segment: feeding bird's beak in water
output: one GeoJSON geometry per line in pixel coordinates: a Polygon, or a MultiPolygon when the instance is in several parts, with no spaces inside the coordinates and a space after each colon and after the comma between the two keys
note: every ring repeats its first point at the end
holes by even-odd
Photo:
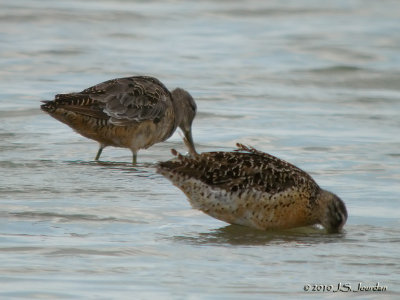
{"type": "Polygon", "coordinates": [[[192,134],[192,123],[195,117],[197,109],[197,105],[191,95],[186,91],[180,88],[177,88],[171,92],[174,102],[175,107],[176,105],[176,110],[181,112],[180,114],[176,114],[181,118],[177,120],[178,127],[182,130],[184,136],[184,142],[188,148],[190,155],[193,156],[197,155],[195,148],[193,139],[192,134]]]}

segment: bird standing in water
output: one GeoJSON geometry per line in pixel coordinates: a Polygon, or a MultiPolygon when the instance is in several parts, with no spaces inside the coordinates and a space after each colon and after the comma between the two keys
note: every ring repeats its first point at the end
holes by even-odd
{"type": "Polygon", "coordinates": [[[81,92],[56,95],[54,101],[43,101],[42,109],[56,119],[66,124],[84,137],[97,141],[100,145],[95,160],[99,159],[103,149],[108,146],[128,148],[132,151],[134,165],[137,160],[137,152],[141,149],[145,149],[156,143],[164,141],[170,137],[178,126],[183,132],[184,136],[191,148],[195,151],[191,128],[193,120],[196,114],[196,103],[189,93],[181,88],[177,88],[171,92],[157,79],[149,76],[137,76],[131,77],[112,79],[86,89],[81,92]]]}
{"type": "Polygon", "coordinates": [[[320,188],[310,175],[293,165],[276,157],[237,143],[238,149],[234,152],[209,152],[185,157],[174,150],[171,151],[177,158],[157,164],[158,171],[186,194],[192,206],[211,216],[228,223],[243,225],[264,230],[276,230],[320,224],[330,233],[340,232],[347,219],[347,211],[344,203],[338,196],[320,188]]]}

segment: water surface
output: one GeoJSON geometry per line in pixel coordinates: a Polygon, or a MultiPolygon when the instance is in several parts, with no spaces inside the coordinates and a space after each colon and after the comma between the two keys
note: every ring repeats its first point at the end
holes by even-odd
{"type": "MultiPolygon", "coordinates": [[[[1,298],[102,299],[224,299],[309,298],[313,293],[302,290],[305,284],[337,285],[347,283],[356,289],[358,284],[387,286],[387,292],[350,292],[359,299],[396,298],[400,296],[400,78],[400,4],[396,1],[338,1],[322,3],[318,1],[201,1],[21,1],[3,1],[0,5],[0,222],[0,294],[1,298]],[[198,115],[194,123],[194,137],[200,151],[232,150],[236,142],[246,143],[287,160],[309,172],[321,186],[338,194],[348,206],[349,218],[343,234],[328,235],[318,228],[305,228],[281,232],[263,232],[223,223],[192,209],[183,194],[155,171],[153,163],[171,158],[170,148],[185,151],[178,132],[166,142],[138,153],[139,165],[133,168],[129,149],[105,148],[100,163],[93,162],[98,144],[80,136],[39,110],[40,100],[50,99],[57,93],[78,91],[107,79],[141,74],[156,76],[170,88],[179,86],[189,90],[198,103],[198,115]]],[[[348,293],[324,292],[316,297],[349,297],[348,293]]]]}

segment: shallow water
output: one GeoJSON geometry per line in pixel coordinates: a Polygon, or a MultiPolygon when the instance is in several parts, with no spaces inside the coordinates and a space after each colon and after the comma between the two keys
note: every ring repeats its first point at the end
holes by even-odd
{"type": "MultiPolygon", "coordinates": [[[[386,292],[351,292],[351,296],[366,299],[400,297],[400,63],[400,4],[396,1],[264,1],[201,1],[20,1],[3,1],[0,5],[0,169],[0,292],[1,298],[170,299],[226,299],[307,298],[316,292],[302,290],[306,284],[336,285],[349,283],[355,290],[359,282],[364,286],[387,286],[386,292]],[[287,160],[309,172],[321,186],[338,194],[347,203],[349,218],[343,234],[327,235],[321,229],[308,228],[268,233],[225,224],[192,209],[182,193],[154,171],[154,162],[171,158],[170,148],[185,151],[178,132],[166,142],[139,153],[139,165],[133,168],[129,149],[105,148],[100,163],[93,162],[98,144],[80,136],[39,110],[39,100],[52,98],[56,93],[78,91],[107,79],[138,74],[154,75],[171,88],[179,86],[191,92],[198,104],[198,115],[194,123],[194,137],[200,151],[232,150],[236,142],[246,143],[287,160]]],[[[349,297],[347,292],[323,292],[318,297],[349,297]]]]}

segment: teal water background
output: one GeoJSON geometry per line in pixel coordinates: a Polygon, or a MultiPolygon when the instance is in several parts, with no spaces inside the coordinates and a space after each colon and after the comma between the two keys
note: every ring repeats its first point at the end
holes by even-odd
{"type": "Polygon", "coordinates": [[[361,299],[397,299],[400,294],[400,3],[396,1],[178,1],[71,1],[7,0],[0,3],[0,295],[4,299],[283,299],[355,297],[361,299]],[[39,110],[40,100],[51,99],[57,93],[78,91],[107,79],[133,75],[153,75],[171,89],[178,86],[187,89],[197,101],[198,113],[193,126],[194,138],[200,151],[232,150],[237,142],[248,144],[289,161],[310,173],[321,186],[339,195],[347,205],[349,216],[343,235],[327,235],[315,229],[268,233],[226,224],[192,209],[182,193],[154,171],[154,162],[171,158],[170,148],[185,151],[178,132],[166,142],[139,153],[137,167],[130,166],[131,154],[127,149],[105,148],[101,163],[93,162],[98,144],[79,135],[39,110]],[[360,282],[365,286],[386,286],[386,292],[305,292],[304,286],[349,284],[355,290],[360,282]]]}

